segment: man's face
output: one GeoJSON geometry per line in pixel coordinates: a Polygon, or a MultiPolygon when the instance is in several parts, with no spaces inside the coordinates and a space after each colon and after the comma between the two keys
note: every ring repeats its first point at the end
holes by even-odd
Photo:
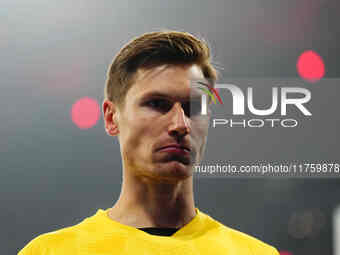
{"type": "MultiPolygon", "coordinates": [[[[193,109],[190,99],[192,95],[189,83],[193,80],[200,80],[204,79],[201,69],[196,65],[178,66],[163,65],[149,70],[143,69],[138,70],[135,82],[127,92],[123,109],[116,108],[116,120],[124,170],[134,175],[167,181],[174,181],[191,177],[193,164],[200,162],[204,152],[208,132],[209,116],[200,114],[200,110],[193,109]]],[[[197,97],[196,106],[200,101],[200,97],[197,97]]]]}

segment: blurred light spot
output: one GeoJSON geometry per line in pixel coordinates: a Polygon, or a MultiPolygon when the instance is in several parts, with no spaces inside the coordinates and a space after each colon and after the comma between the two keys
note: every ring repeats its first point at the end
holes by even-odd
{"type": "Polygon", "coordinates": [[[81,129],[87,129],[92,127],[96,124],[99,119],[100,115],[100,109],[99,105],[96,100],[86,97],[83,98],[78,100],[73,104],[71,111],[71,118],[74,124],[80,128],[81,129]]]}
{"type": "Polygon", "coordinates": [[[296,212],[292,214],[289,220],[288,227],[288,233],[293,237],[299,239],[314,237],[318,235],[325,224],[325,216],[319,209],[315,209],[313,210],[308,210],[301,212],[296,212]]]}
{"type": "Polygon", "coordinates": [[[322,78],[324,76],[325,72],[325,66],[323,61],[321,57],[315,52],[311,50],[307,51],[306,51],[299,56],[297,63],[297,71],[301,78],[302,78],[310,82],[316,82],[322,78]]]}
{"type": "Polygon", "coordinates": [[[292,255],[294,254],[288,251],[279,251],[279,254],[282,255],[292,255]]]}

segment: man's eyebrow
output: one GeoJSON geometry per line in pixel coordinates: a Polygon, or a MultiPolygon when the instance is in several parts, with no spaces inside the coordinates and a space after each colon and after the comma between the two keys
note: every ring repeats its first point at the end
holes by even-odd
{"type": "Polygon", "coordinates": [[[204,81],[200,80],[202,81],[194,81],[194,83],[196,83],[202,86],[208,87],[206,88],[210,90],[213,88],[213,87],[214,86],[207,81],[203,80],[204,81]]]}
{"type": "Polygon", "coordinates": [[[148,92],[141,96],[141,100],[144,100],[150,98],[162,98],[174,100],[187,101],[193,100],[197,100],[201,99],[201,95],[198,94],[197,96],[190,95],[190,97],[182,96],[177,96],[171,95],[167,93],[155,91],[151,91],[153,92],[148,92]]]}

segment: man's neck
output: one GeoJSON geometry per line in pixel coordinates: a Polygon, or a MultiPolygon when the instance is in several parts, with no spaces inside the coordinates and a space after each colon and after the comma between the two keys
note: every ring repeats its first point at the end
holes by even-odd
{"type": "Polygon", "coordinates": [[[121,194],[118,200],[113,207],[109,210],[108,215],[110,218],[122,224],[132,226],[138,228],[149,227],[180,228],[188,223],[194,218],[196,214],[193,195],[192,184],[192,177],[189,178],[175,184],[155,184],[136,182],[123,182],[121,194]]]}

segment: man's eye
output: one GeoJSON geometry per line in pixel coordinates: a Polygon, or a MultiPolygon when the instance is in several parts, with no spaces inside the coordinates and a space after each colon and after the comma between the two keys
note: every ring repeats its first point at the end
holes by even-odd
{"type": "Polygon", "coordinates": [[[163,112],[166,112],[170,110],[172,106],[171,102],[168,101],[163,99],[154,99],[147,102],[147,105],[155,109],[159,110],[163,112]]]}
{"type": "Polygon", "coordinates": [[[188,117],[197,115],[201,114],[201,101],[199,101],[193,100],[195,101],[188,102],[182,105],[183,108],[185,113],[188,117]]]}

